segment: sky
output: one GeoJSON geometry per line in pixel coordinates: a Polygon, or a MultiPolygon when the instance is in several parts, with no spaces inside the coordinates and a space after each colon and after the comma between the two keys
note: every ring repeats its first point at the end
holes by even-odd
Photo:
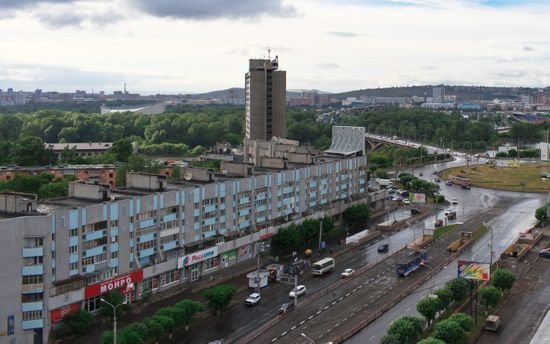
{"type": "Polygon", "coordinates": [[[550,0],[214,0],[0,0],[0,89],[59,91],[68,92],[79,89],[92,92],[121,90],[126,82],[128,91],[144,94],[167,93],[196,93],[243,86],[249,58],[267,57],[269,47],[271,56],[279,56],[279,69],[287,70],[287,89],[316,89],[332,92],[369,88],[429,84],[544,87],[550,86],[550,0]]]}

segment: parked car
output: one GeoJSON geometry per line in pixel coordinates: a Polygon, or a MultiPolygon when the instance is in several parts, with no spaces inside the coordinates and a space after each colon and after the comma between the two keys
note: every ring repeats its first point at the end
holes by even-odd
{"type": "Polygon", "coordinates": [[[435,177],[435,182],[439,183],[440,181],[441,183],[441,179],[437,177],[436,179],[435,177]]]}
{"type": "Polygon", "coordinates": [[[403,199],[402,202],[403,204],[408,205],[410,204],[410,201],[407,199],[403,199]]]}
{"type": "Polygon", "coordinates": [[[539,251],[539,256],[545,258],[550,258],[550,248],[545,248],[547,249],[541,249],[543,250],[539,251]]]}
{"type": "Polygon", "coordinates": [[[379,245],[377,249],[378,253],[383,253],[388,252],[389,248],[389,244],[383,244],[379,245]]]}
{"type": "Polygon", "coordinates": [[[452,210],[448,212],[446,210],[445,214],[449,220],[451,220],[456,219],[457,215],[456,216],[456,211],[452,211],[452,210]]]}
{"type": "Polygon", "coordinates": [[[348,268],[344,270],[341,275],[342,278],[346,278],[352,276],[354,274],[355,270],[350,268],[348,268]]]}
{"type": "Polygon", "coordinates": [[[423,176],[423,173],[421,172],[420,171],[419,176],[423,176]]]}
{"type": "Polygon", "coordinates": [[[448,186],[453,186],[453,183],[450,181],[446,181],[445,185],[448,186]]]}
{"type": "Polygon", "coordinates": [[[419,209],[415,208],[412,208],[410,209],[411,215],[415,215],[420,213],[421,211],[419,209]]]}
{"type": "Polygon", "coordinates": [[[259,293],[251,293],[245,301],[245,305],[249,306],[253,306],[259,304],[261,299],[261,297],[259,293]]]}
{"type": "Polygon", "coordinates": [[[285,314],[294,309],[294,303],[292,302],[288,302],[290,303],[283,303],[279,309],[278,313],[281,314],[285,314]]]}
{"type": "Polygon", "coordinates": [[[467,184],[463,184],[462,187],[464,189],[470,190],[471,187],[469,187],[471,186],[467,184]]]}
{"type": "Polygon", "coordinates": [[[298,297],[304,295],[306,292],[306,287],[303,285],[298,285],[297,287],[290,291],[292,292],[289,293],[289,297],[292,298],[298,297]]]}
{"type": "Polygon", "coordinates": [[[438,227],[442,227],[443,225],[443,220],[439,219],[435,222],[434,226],[437,228],[438,227]]]}
{"type": "Polygon", "coordinates": [[[458,202],[457,198],[453,198],[452,200],[452,204],[455,205],[459,204],[458,203],[458,202]]]}

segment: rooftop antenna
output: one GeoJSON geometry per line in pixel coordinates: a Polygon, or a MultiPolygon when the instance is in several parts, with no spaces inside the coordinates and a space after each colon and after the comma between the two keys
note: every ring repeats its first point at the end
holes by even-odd
{"type": "Polygon", "coordinates": [[[268,60],[270,60],[270,54],[271,50],[268,46],[267,50],[268,54],[268,60]]]}
{"type": "Polygon", "coordinates": [[[126,93],[126,83],[124,83],[124,93],[126,93]]]}

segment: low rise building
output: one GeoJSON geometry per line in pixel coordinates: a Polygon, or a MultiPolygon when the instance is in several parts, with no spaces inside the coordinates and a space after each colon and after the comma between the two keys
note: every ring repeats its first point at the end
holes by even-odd
{"type": "Polygon", "coordinates": [[[49,166],[28,167],[10,166],[0,166],[0,181],[5,181],[13,179],[17,174],[28,175],[38,175],[44,173],[52,174],[57,178],[63,178],[69,176],[73,176],[78,180],[94,182],[114,186],[116,181],[116,165],[71,165],[49,166]]]}

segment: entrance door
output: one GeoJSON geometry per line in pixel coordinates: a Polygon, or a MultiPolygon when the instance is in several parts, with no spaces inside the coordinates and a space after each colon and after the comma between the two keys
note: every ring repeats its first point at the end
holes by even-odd
{"type": "Polygon", "coordinates": [[[200,273],[199,264],[197,263],[198,264],[193,264],[191,267],[191,281],[195,281],[199,279],[200,277],[200,273]]]}

